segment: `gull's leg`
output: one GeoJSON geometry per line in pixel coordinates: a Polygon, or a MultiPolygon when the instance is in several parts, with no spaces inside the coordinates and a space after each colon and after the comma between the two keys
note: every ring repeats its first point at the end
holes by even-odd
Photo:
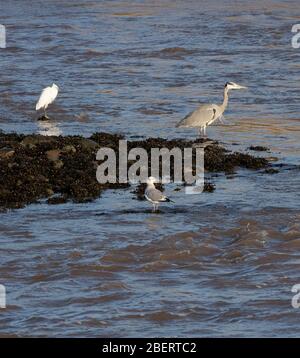
{"type": "Polygon", "coordinates": [[[155,211],[155,203],[151,204],[153,205],[152,209],[152,213],[156,212],[155,211]]]}
{"type": "Polygon", "coordinates": [[[206,125],[205,127],[204,125],[203,130],[204,137],[206,137],[206,125]]]}

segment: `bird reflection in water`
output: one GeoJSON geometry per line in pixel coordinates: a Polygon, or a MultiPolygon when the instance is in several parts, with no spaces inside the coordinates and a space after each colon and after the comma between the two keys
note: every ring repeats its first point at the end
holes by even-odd
{"type": "Polygon", "coordinates": [[[45,136],[57,136],[62,135],[62,131],[61,130],[58,126],[57,123],[53,123],[53,121],[39,121],[38,124],[38,133],[45,136]]]}

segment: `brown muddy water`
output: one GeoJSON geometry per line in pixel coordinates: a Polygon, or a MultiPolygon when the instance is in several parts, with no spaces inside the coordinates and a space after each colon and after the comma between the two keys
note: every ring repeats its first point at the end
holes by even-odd
{"type": "Polygon", "coordinates": [[[210,175],[216,186],[215,192],[187,196],[183,190],[175,192],[172,184],[165,188],[176,203],[163,205],[160,214],[152,214],[148,202],[133,200],[132,189],[105,192],[95,202],[82,204],[69,203],[53,206],[42,203],[0,214],[0,282],[7,290],[7,309],[0,309],[0,336],[98,337],[107,336],[175,336],[236,337],[299,336],[300,309],[292,308],[292,285],[300,283],[300,212],[299,208],[300,92],[300,51],[291,47],[291,26],[300,21],[299,1],[123,1],[10,1],[0,3],[0,22],[7,27],[7,49],[0,49],[1,78],[0,83],[0,128],[6,132],[89,135],[95,131],[118,132],[129,138],[143,137],[194,138],[194,131],[173,128],[176,122],[201,101],[220,101],[225,81],[235,81],[249,87],[249,91],[232,93],[226,116],[231,125],[210,127],[207,134],[229,148],[244,151],[252,145],[266,146],[271,150],[262,155],[279,158],[276,163],[279,173],[271,175],[241,170],[234,175],[210,175]],[[50,112],[55,120],[39,124],[33,109],[40,89],[55,81],[62,89],[50,112]]]}

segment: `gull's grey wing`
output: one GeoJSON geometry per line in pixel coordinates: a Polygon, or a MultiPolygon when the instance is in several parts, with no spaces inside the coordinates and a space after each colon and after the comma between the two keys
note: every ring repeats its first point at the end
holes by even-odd
{"type": "Polygon", "coordinates": [[[218,106],[214,104],[207,104],[201,106],[194,111],[190,113],[180,121],[177,125],[177,127],[200,127],[209,125],[211,123],[215,120],[220,116],[220,110],[218,106]]]}
{"type": "Polygon", "coordinates": [[[155,202],[166,201],[166,197],[162,192],[155,188],[150,188],[152,189],[146,189],[145,194],[146,198],[147,198],[151,201],[155,202]]]}

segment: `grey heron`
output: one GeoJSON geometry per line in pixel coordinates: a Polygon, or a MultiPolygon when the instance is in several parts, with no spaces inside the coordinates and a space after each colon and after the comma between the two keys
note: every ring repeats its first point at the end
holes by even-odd
{"type": "Polygon", "coordinates": [[[158,209],[159,203],[164,202],[174,202],[167,197],[168,196],[163,195],[163,194],[160,190],[156,189],[154,183],[157,180],[153,177],[149,177],[147,181],[147,187],[145,191],[145,197],[148,201],[152,203],[153,207],[153,210],[151,211],[156,212],[158,209]]]}
{"type": "Polygon", "coordinates": [[[36,105],[36,111],[41,110],[39,109],[44,109],[44,118],[49,119],[46,113],[46,110],[49,104],[50,104],[54,101],[57,96],[59,88],[54,82],[51,86],[44,88],[36,105]]]}
{"type": "Polygon", "coordinates": [[[191,112],[178,123],[175,127],[192,127],[199,128],[200,134],[206,135],[206,127],[211,124],[216,120],[221,118],[228,104],[228,94],[230,90],[237,89],[244,89],[248,88],[237,84],[233,82],[227,82],[224,87],[224,96],[223,103],[219,105],[215,104],[204,104],[200,105],[197,109],[191,112]]]}

